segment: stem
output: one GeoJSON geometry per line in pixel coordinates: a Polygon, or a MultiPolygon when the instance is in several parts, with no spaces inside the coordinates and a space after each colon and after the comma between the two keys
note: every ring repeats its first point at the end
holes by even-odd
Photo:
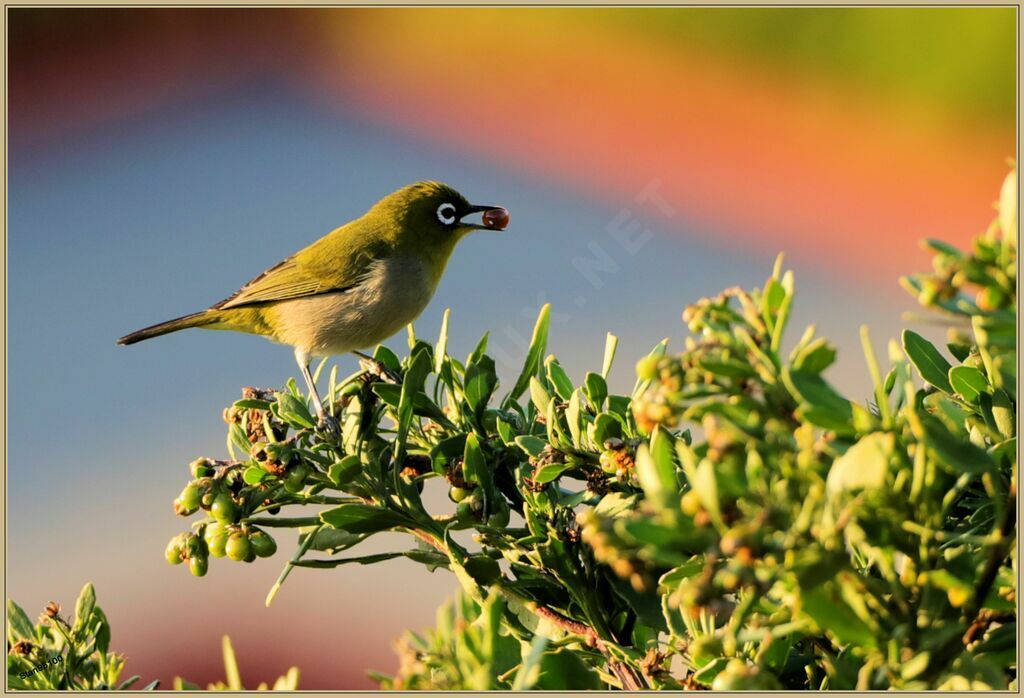
{"type": "Polygon", "coordinates": [[[309,548],[317,534],[324,524],[320,524],[315,530],[311,531],[296,552],[291,561],[287,563],[276,581],[269,591],[265,601],[265,606],[269,607],[281,587],[293,568],[295,562],[298,562],[309,548]]]}
{"type": "Polygon", "coordinates": [[[250,517],[242,521],[247,524],[266,527],[294,528],[319,525],[323,522],[317,517],[277,518],[250,517]]]}
{"type": "Polygon", "coordinates": [[[996,540],[992,543],[988,559],[973,592],[969,606],[965,610],[964,617],[967,621],[965,633],[956,635],[951,638],[935,652],[923,678],[930,682],[937,678],[941,673],[961,652],[973,626],[978,622],[983,609],[983,605],[994,583],[1003,560],[1006,556],[1013,538],[1013,531],[1016,521],[1016,490],[1011,489],[999,527],[992,535],[996,540]]]}

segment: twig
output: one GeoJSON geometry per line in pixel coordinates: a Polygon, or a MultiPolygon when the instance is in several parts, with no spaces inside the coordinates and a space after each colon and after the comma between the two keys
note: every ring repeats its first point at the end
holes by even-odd
{"type": "Polygon", "coordinates": [[[967,620],[965,632],[952,637],[934,653],[924,676],[925,680],[932,681],[953,661],[970,641],[973,634],[972,629],[979,623],[984,603],[996,579],[1000,567],[1008,552],[1009,545],[1013,538],[1013,531],[1016,521],[1016,492],[1011,489],[997,534],[998,538],[992,545],[988,559],[973,592],[970,603],[965,610],[964,616],[967,620]]]}
{"type": "Polygon", "coordinates": [[[634,668],[612,656],[606,644],[592,627],[581,622],[570,619],[544,606],[531,602],[524,605],[538,616],[571,633],[584,637],[588,646],[595,647],[605,658],[611,671],[615,674],[621,683],[624,690],[634,691],[647,689],[646,684],[634,668]]]}

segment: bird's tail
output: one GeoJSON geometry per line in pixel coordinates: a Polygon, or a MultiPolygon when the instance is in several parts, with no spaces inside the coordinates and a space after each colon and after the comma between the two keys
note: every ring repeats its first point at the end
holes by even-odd
{"type": "Polygon", "coordinates": [[[183,329],[194,327],[201,327],[215,322],[214,313],[207,311],[201,311],[144,328],[129,334],[117,340],[117,345],[130,345],[148,339],[183,329]]]}

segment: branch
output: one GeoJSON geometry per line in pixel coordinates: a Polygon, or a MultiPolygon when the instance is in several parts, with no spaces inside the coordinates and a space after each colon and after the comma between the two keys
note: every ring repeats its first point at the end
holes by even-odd
{"type": "Polygon", "coordinates": [[[965,632],[952,637],[935,652],[923,677],[928,681],[933,681],[956,658],[977,632],[976,627],[985,620],[982,617],[984,603],[996,579],[1000,566],[1008,553],[1016,522],[1016,488],[1011,488],[1000,525],[996,532],[997,540],[993,542],[988,559],[973,592],[970,604],[966,608],[964,616],[967,620],[965,632]]]}

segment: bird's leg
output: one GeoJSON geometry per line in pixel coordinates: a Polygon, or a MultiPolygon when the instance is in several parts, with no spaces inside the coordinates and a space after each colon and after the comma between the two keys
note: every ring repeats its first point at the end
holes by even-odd
{"type": "Polygon", "coordinates": [[[340,436],[340,429],[336,419],[325,411],[309,368],[310,356],[299,349],[295,349],[295,357],[304,378],[318,418],[319,426],[336,439],[340,436]]]}
{"type": "Polygon", "coordinates": [[[399,385],[402,381],[400,375],[391,370],[380,361],[370,356],[358,351],[351,352],[359,357],[361,368],[368,373],[382,379],[387,382],[399,385]]]}

